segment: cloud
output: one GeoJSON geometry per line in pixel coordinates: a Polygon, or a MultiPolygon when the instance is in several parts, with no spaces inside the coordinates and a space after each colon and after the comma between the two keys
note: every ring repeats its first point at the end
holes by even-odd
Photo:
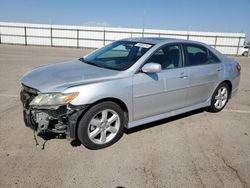
{"type": "Polygon", "coordinates": [[[93,21],[89,21],[85,23],[82,25],[87,26],[92,26],[107,27],[111,25],[107,22],[103,22],[93,21]]]}

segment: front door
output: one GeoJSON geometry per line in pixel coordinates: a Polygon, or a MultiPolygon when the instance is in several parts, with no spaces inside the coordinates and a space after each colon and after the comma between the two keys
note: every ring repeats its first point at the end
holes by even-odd
{"type": "Polygon", "coordinates": [[[183,67],[183,59],[181,47],[178,45],[168,45],[161,48],[154,53],[149,59],[146,63],[152,62],[162,64],[162,71],[159,73],[146,73],[140,72],[134,75],[133,82],[133,93],[134,115],[134,120],[137,120],[152,116],[161,114],[170,111],[178,109],[186,106],[187,89],[189,81],[189,75],[188,68],[183,67]]]}

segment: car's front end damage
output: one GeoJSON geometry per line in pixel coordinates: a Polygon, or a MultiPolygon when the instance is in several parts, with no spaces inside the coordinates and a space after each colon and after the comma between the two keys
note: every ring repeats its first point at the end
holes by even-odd
{"type": "MultiPolygon", "coordinates": [[[[22,85],[22,90],[20,96],[23,106],[23,113],[25,125],[29,127],[35,131],[39,134],[51,132],[53,133],[66,135],[67,139],[76,140],[76,129],[77,121],[87,107],[88,105],[75,106],[69,103],[69,100],[61,104],[58,100],[58,104],[43,104],[40,102],[44,99],[40,99],[42,94],[37,90],[28,86],[22,85]]],[[[50,95],[46,98],[52,98],[50,95]]],[[[54,97],[52,100],[55,101],[54,97]]],[[[46,102],[50,103],[48,100],[46,102]]],[[[45,94],[48,95],[50,94],[45,94]]]]}
{"type": "Polygon", "coordinates": [[[105,69],[85,63],[80,60],[74,60],[72,61],[64,62],[41,66],[34,69],[28,72],[22,77],[20,81],[22,85],[21,98],[23,106],[24,121],[26,125],[34,130],[39,134],[49,132],[60,134],[66,134],[67,138],[73,140],[77,138],[76,131],[79,118],[86,110],[89,105],[95,101],[88,100],[94,93],[87,89],[87,86],[91,86],[91,83],[97,83],[105,80],[109,80],[113,77],[117,76],[118,72],[113,70],[105,69]],[[82,86],[86,87],[84,90],[82,86]]]}

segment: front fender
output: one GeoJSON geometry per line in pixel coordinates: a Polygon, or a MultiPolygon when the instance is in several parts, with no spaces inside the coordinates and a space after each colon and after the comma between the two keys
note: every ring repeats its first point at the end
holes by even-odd
{"type": "Polygon", "coordinates": [[[133,78],[130,77],[126,78],[121,78],[119,79],[100,82],[83,85],[77,86],[72,87],[65,90],[64,92],[79,92],[79,95],[72,101],[71,102],[72,105],[83,105],[95,103],[97,101],[107,98],[115,98],[120,100],[124,102],[128,110],[129,114],[129,120],[133,120],[133,117],[131,112],[133,112],[132,95],[132,79],[133,78]]]}

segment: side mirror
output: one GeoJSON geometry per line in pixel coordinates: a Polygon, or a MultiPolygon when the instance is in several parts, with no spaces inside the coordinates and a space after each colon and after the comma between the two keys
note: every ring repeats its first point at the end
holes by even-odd
{"type": "Polygon", "coordinates": [[[148,73],[157,73],[161,71],[162,69],[161,70],[161,65],[157,63],[155,63],[151,62],[153,63],[148,63],[143,66],[141,70],[143,71],[141,72],[148,73]]]}

